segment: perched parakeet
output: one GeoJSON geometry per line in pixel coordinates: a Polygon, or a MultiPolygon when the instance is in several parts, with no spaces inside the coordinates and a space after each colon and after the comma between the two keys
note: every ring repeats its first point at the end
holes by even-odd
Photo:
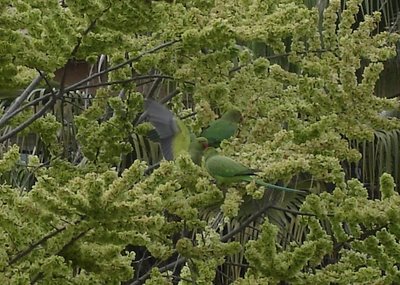
{"type": "Polygon", "coordinates": [[[161,150],[163,155],[166,160],[173,160],[181,154],[189,151],[190,140],[190,136],[189,132],[187,128],[183,122],[174,117],[173,113],[163,105],[151,99],[146,99],[144,104],[144,108],[146,112],[146,116],[148,120],[155,128],[160,138],[161,150]]]}
{"type": "Polygon", "coordinates": [[[201,165],[202,158],[204,153],[204,151],[208,146],[208,141],[206,138],[202,137],[194,138],[196,137],[192,138],[189,148],[189,152],[192,160],[195,164],[200,165],[201,165]]]}
{"type": "Polygon", "coordinates": [[[238,129],[238,125],[242,117],[240,112],[236,109],[231,109],[225,113],[218,119],[210,123],[209,127],[203,130],[200,136],[207,138],[209,145],[214,147],[218,147],[223,140],[232,137],[236,133],[238,129]]]}
{"type": "Polygon", "coordinates": [[[245,181],[249,182],[253,181],[257,184],[265,187],[271,189],[279,190],[289,192],[299,192],[303,193],[303,191],[275,185],[267,183],[262,180],[255,177],[257,170],[251,169],[240,163],[235,161],[232,159],[222,155],[219,155],[215,148],[210,147],[205,150],[204,157],[205,155],[205,166],[210,175],[214,177],[219,184],[226,184],[245,181]]]}

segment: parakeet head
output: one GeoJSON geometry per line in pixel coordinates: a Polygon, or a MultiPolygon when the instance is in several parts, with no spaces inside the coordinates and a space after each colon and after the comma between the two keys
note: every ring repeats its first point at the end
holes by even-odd
{"type": "Polygon", "coordinates": [[[235,122],[240,122],[242,118],[241,112],[239,110],[235,109],[230,109],[232,110],[228,110],[226,113],[225,112],[221,118],[227,119],[227,120],[235,122]]]}
{"type": "Polygon", "coordinates": [[[203,137],[200,137],[196,138],[197,143],[202,146],[203,149],[207,149],[208,147],[208,142],[207,138],[203,137]]]}

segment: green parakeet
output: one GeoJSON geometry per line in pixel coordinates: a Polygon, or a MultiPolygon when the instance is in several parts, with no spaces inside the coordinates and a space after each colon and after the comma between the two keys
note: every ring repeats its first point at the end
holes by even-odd
{"type": "Polygon", "coordinates": [[[209,127],[203,130],[200,136],[207,138],[209,145],[214,147],[218,147],[223,140],[232,137],[236,133],[238,129],[238,125],[242,117],[240,112],[236,109],[231,109],[225,113],[218,119],[210,123],[209,127]]]}
{"type": "Polygon", "coordinates": [[[260,179],[256,178],[255,179],[256,171],[257,170],[251,169],[240,163],[235,161],[232,159],[222,155],[219,155],[217,151],[214,148],[210,147],[206,149],[204,154],[205,158],[205,166],[210,175],[214,177],[219,184],[226,184],[245,181],[250,182],[254,180],[256,184],[263,186],[267,188],[289,192],[298,192],[303,193],[303,191],[275,185],[267,183],[260,179]]]}
{"type": "Polygon", "coordinates": [[[208,141],[206,138],[202,137],[194,138],[196,137],[192,138],[189,148],[189,152],[192,160],[195,164],[200,165],[201,165],[202,158],[204,153],[204,151],[208,146],[208,141]]]}
{"type": "Polygon", "coordinates": [[[166,160],[173,160],[181,154],[189,151],[190,140],[190,136],[189,132],[187,128],[183,122],[174,117],[173,113],[163,105],[151,99],[146,99],[144,104],[144,108],[146,112],[146,116],[148,120],[155,128],[160,138],[161,150],[163,155],[166,160]]]}

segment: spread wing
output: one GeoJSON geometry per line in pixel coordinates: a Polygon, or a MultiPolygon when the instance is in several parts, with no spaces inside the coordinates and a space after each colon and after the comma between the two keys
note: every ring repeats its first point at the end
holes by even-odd
{"type": "Polygon", "coordinates": [[[179,131],[177,123],[172,112],[161,104],[155,101],[150,99],[146,99],[144,104],[144,108],[146,112],[146,116],[148,120],[155,128],[160,138],[161,149],[164,157],[167,160],[173,160],[173,153],[172,146],[173,140],[175,136],[179,131]]]}
{"type": "Polygon", "coordinates": [[[147,118],[149,121],[155,128],[161,139],[165,138],[172,137],[179,131],[176,121],[172,112],[167,108],[161,104],[151,99],[147,99],[144,104],[144,107],[147,112],[147,118]]]}

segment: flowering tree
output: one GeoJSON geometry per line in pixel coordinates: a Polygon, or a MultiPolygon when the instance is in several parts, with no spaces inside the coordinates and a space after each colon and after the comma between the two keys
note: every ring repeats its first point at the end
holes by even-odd
{"type": "Polygon", "coordinates": [[[396,34],[374,33],[380,14],[369,15],[359,24],[355,19],[361,1],[347,1],[343,10],[340,1],[331,1],[320,20],[317,10],[304,7],[301,1],[237,1],[107,1],[67,1],[63,3],[32,0],[1,2],[0,90],[30,86],[9,107],[4,107],[0,123],[2,130],[1,142],[35,133],[46,148],[46,157],[33,156],[21,161],[21,150],[16,146],[10,147],[0,161],[2,184],[0,188],[0,280],[5,284],[156,284],[210,284],[216,281],[217,268],[237,255],[242,257],[238,275],[227,270],[225,283],[248,284],[273,284],[284,281],[296,284],[369,282],[399,282],[399,197],[389,174],[381,177],[381,200],[369,200],[366,190],[355,180],[346,181],[341,162],[360,160],[360,152],[349,147],[348,139],[371,139],[375,129],[396,129],[400,122],[378,115],[384,109],[397,107],[396,101],[374,97],[374,87],[385,61],[395,55],[396,34]],[[154,86],[162,79],[175,87],[168,97],[174,110],[182,116],[192,112],[182,100],[183,95],[190,97],[196,116],[186,116],[185,123],[196,134],[214,118],[216,109],[223,111],[233,106],[239,108],[244,117],[237,137],[221,144],[221,152],[261,171],[260,176],[267,181],[292,183],[295,176],[308,176],[321,185],[332,184],[334,191],[309,186],[310,194],[305,197],[284,195],[249,184],[231,185],[228,189],[214,185],[204,168],[194,165],[188,156],[182,156],[171,162],[161,162],[160,167],[149,174],[148,164],[138,159],[123,168],[121,160],[137,147],[128,140],[134,134],[142,134],[149,129],[148,124],[136,124],[138,116],[143,112],[143,96],[154,96],[154,88],[144,95],[136,88],[146,80],[154,86]],[[52,73],[75,59],[95,62],[102,53],[109,57],[109,66],[70,86],[61,81],[59,88],[27,102],[26,97],[40,80],[48,83],[52,73]],[[49,113],[72,92],[86,87],[86,83],[105,74],[108,78],[87,108],[71,118],[77,131],[71,144],[65,144],[67,118],[49,113]],[[281,238],[288,226],[276,219],[285,212],[303,217],[300,238],[288,243],[281,238]],[[275,53],[270,58],[256,57],[248,47],[251,42],[263,43],[275,53]],[[24,189],[16,170],[22,163],[31,186],[24,189]],[[253,242],[241,237],[251,226],[261,233],[253,235],[253,242]],[[220,208],[223,219],[211,221],[206,213],[213,213],[220,208]],[[275,63],[276,58],[286,58],[290,68],[275,63]],[[293,210],[287,207],[294,201],[302,208],[293,210]],[[117,96],[114,91],[122,88],[124,92],[117,96]],[[40,103],[40,109],[32,108],[33,103],[40,103]]]}

